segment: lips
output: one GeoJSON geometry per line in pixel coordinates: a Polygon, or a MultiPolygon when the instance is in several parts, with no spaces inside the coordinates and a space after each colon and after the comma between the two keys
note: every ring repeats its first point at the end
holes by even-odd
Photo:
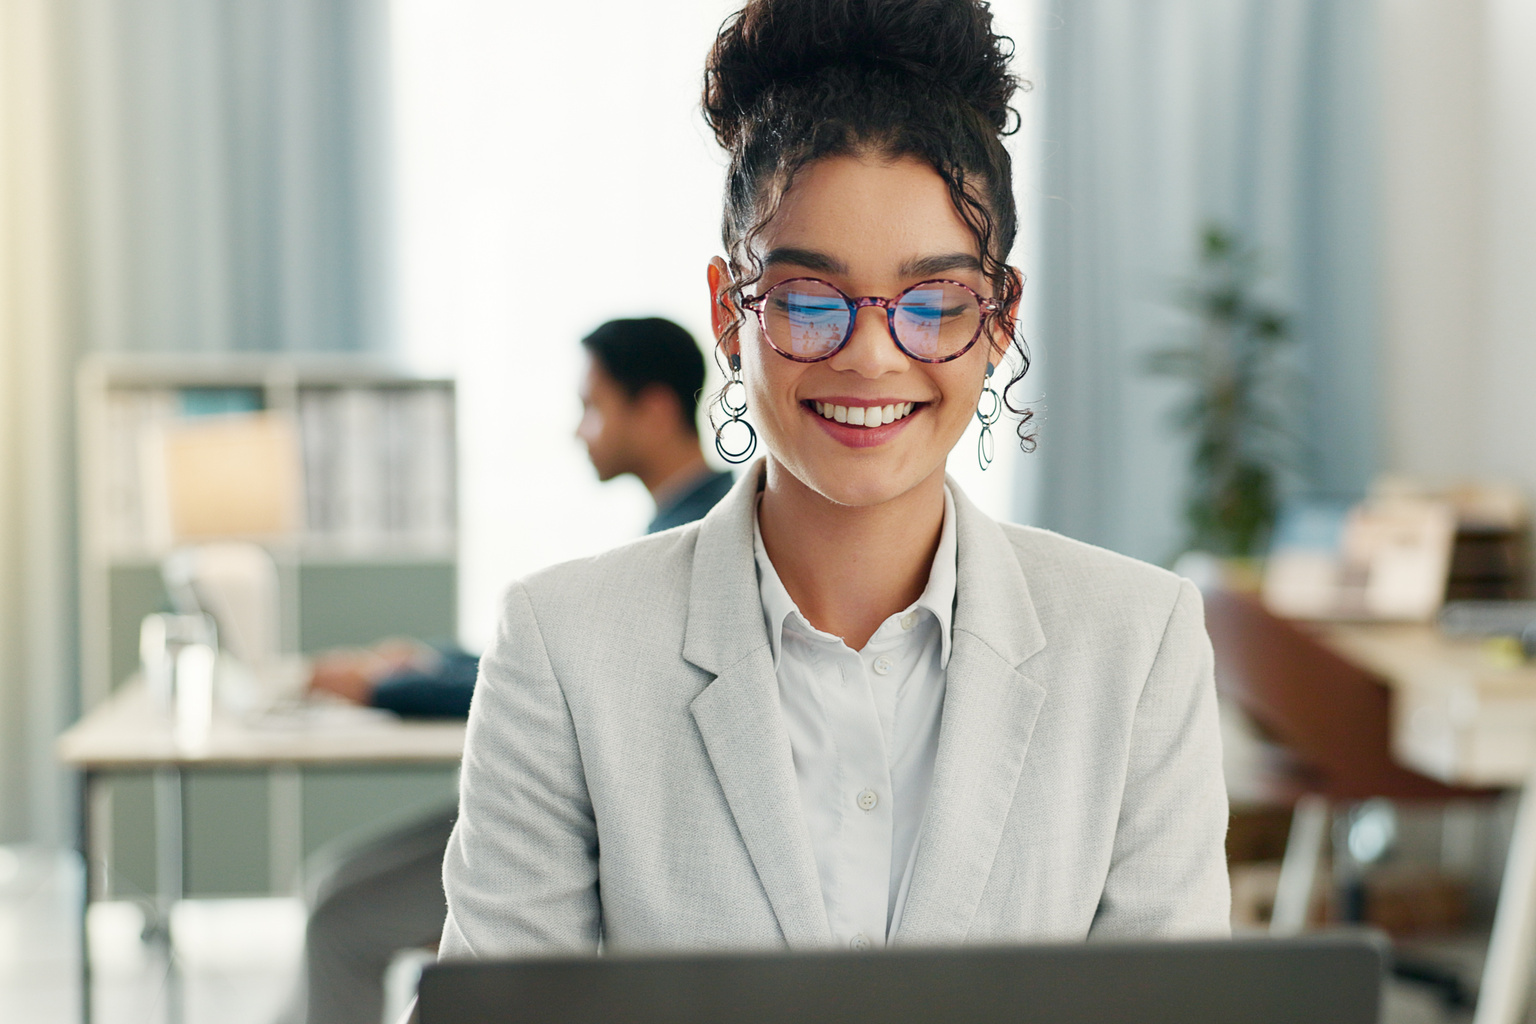
{"type": "Polygon", "coordinates": [[[912,413],[917,404],[913,402],[900,402],[881,405],[846,405],[817,401],[810,403],[818,415],[827,420],[856,427],[875,428],[901,420],[912,413]]]}
{"type": "Polygon", "coordinates": [[[906,429],[917,414],[926,409],[929,403],[905,401],[877,403],[873,400],[843,398],[835,401],[808,400],[800,402],[807,415],[813,415],[818,426],[842,446],[855,449],[870,449],[884,445],[906,429]]]}

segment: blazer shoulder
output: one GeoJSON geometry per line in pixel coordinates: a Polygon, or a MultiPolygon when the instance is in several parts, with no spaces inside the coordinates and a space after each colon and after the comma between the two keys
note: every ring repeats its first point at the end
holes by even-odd
{"type": "Polygon", "coordinates": [[[1042,528],[1000,523],[1038,604],[1096,617],[1106,614],[1122,615],[1138,609],[1166,618],[1184,588],[1194,589],[1191,583],[1167,569],[1042,528]]]}
{"type": "Polygon", "coordinates": [[[626,609],[651,608],[667,604],[670,597],[686,606],[686,594],[691,575],[698,528],[695,522],[660,533],[649,535],[607,551],[543,568],[515,581],[508,590],[508,601],[520,592],[538,618],[578,615],[574,621],[591,621],[594,616],[609,616],[626,609]]]}

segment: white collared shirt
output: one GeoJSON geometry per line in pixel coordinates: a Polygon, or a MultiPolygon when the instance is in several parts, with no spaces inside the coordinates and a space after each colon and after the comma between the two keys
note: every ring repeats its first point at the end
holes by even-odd
{"type": "Polygon", "coordinates": [[[883,945],[899,928],[934,770],[950,648],[957,565],[953,497],[945,487],[943,525],[926,588],[914,604],[883,621],[862,650],[855,652],[840,638],[816,629],[805,619],[788,594],[769,559],[754,516],[754,542],[762,603],[802,802],[833,940],[858,950],[883,945]]]}

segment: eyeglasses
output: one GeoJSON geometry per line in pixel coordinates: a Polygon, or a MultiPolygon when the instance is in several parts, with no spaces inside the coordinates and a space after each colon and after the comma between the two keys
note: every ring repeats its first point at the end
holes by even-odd
{"type": "Polygon", "coordinates": [[[800,363],[826,360],[842,349],[851,337],[857,311],[869,305],[885,309],[888,331],[899,350],[916,361],[935,364],[955,359],[969,350],[980,336],[986,318],[999,310],[998,302],[982,297],[965,284],[948,280],[928,280],[912,285],[893,299],[878,297],[852,298],[833,285],[818,278],[803,277],[780,281],[761,295],[744,299],[741,306],[755,313],[765,338],[778,354],[800,363]]]}

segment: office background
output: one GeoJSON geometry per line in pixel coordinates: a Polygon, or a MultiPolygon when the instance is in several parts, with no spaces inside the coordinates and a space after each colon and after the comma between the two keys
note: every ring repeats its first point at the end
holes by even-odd
{"type": "MultiPolygon", "coordinates": [[[[623,541],[643,528],[647,502],[638,485],[597,486],[573,437],[579,334],[609,316],[656,312],[707,335],[702,264],[716,249],[720,163],[696,111],[700,59],[730,3],[702,0],[530,8],[487,0],[329,0],[321,2],[6,0],[0,21],[0,842],[68,843],[75,813],[69,779],[53,764],[52,739],[78,709],[73,374],[86,352],[348,351],[385,353],[458,378],[461,428],[460,637],[473,648],[490,634],[496,592],[517,573],[623,541]]],[[[995,515],[1048,526],[1155,561],[1175,549],[1187,443],[1166,422],[1179,385],[1144,374],[1144,355],[1190,325],[1170,296],[1194,265],[1201,225],[1220,221],[1265,252],[1267,298],[1294,314],[1298,343],[1289,355],[1308,383],[1296,424],[1306,454],[1287,485],[1293,492],[1354,498],[1380,472],[1509,478],[1536,496],[1536,188],[1536,10],[1523,1],[997,0],[997,17],[1019,42],[1022,129],[1013,141],[1025,226],[1013,258],[1027,274],[1025,330],[1038,363],[1018,395],[1038,402],[1041,449],[978,474],[962,441],[954,469],[995,515]]]]}

